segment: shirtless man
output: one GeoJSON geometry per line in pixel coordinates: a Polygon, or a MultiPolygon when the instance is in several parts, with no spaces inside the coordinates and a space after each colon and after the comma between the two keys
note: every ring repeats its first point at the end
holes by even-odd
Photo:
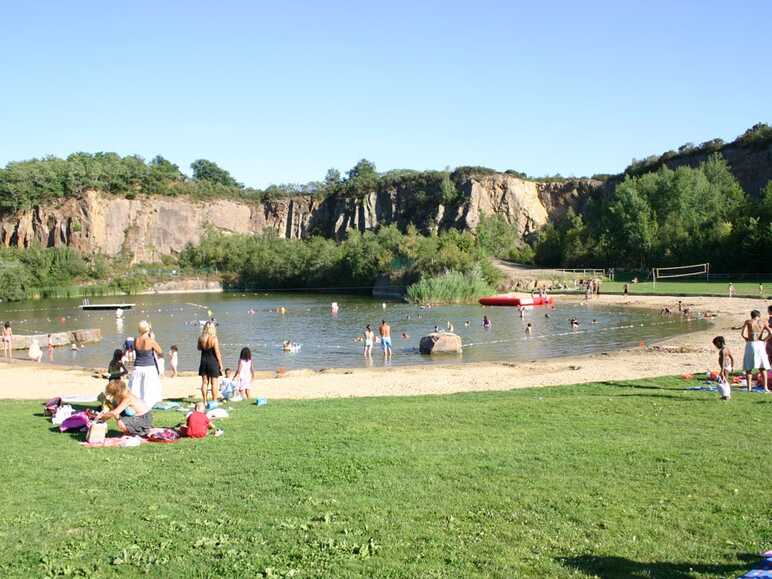
{"type": "Polygon", "coordinates": [[[746,375],[747,383],[747,390],[751,391],[752,375],[754,369],[760,369],[762,376],[762,384],[765,392],[769,392],[768,385],[768,370],[770,370],[770,362],[767,355],[766,348],[766,340],[770,338],[770,329],[767,323],[761,319],[759,310],[752,310],[750,319],[746,320],[742,328],[741,335],[746,342],[743,363],[743,369],[746,375]]]}
{"type": "Polygon", "coordinates": [[[392,355],[391,329],[388,323],[383,319],[379,329],[379,333],[381,337],[381,342],[385,359],[390,359],[392,355]]]}

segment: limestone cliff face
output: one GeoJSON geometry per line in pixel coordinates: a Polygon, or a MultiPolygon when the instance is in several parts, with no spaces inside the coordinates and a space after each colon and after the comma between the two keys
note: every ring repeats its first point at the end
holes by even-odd
{"type": "Polygon", "coordinates": [[[189,243],[196,244],[208,228],[234,233],[259,233],[270,230],[284,238],[302,238],[314,234],[341,239],[351,230],[364,231],[392,223],[403,230],[412,224],[424,233],[434,229],[475,229],[483,216],[498,215],[514,226],[523,237],[547,223],[551,211],[560,212],[580,198],[583,192],[564,184],[560,187],[523,180],[506,174],[471,177],[461,185],[463,201],[445,205],[421,198],[416,192],[397,188],[374,192],[359,198],[329,197],[323,200],[302,196],[263,203],[254,203],[223,199],[204,202],[182,197],[153,196],[130,199],[90,190],[79,198],[0,217],[0,241],[6,246],[27,247],[34,244],[49,246],[69,246],[85,252],[98,252],[111,256],[124,255],[133,262],[153,262],[165,255],[178,253],[189,243]]]}

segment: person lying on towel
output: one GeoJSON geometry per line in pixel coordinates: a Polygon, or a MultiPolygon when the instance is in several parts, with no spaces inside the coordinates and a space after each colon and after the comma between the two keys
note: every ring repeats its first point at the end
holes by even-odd
{"type": "Polygon", "coordinates": [[[114,418],[120,431],[128,435],[146,437],[153,427],[152,423],[153,419],[152,414],[147,404],[130,392],[124,380],[116,379],[109,382],[106,388],[106,394],[115,404],[113,409],[99,414],[96,419],[104,421],[114,418]]]}

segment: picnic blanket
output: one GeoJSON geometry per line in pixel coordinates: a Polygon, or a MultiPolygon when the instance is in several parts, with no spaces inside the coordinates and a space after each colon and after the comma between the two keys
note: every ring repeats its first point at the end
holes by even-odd
{"type": "Polygon", "coordinates": [[[118,447],[123,448],[140,446],[141,444],[152,443],[171,443],[176,442],[181,439],[181,435],[177,430],[169,428],[152,428],[146,438],[124,435],[125,436],[107,438],[101,442],[80,442],[81,446],[96,448],[103,448],[108,447],[113,448],[118,447]]]}
{"type": "Polygon", "coordinates": [[[772,549],[762,554],[762,560],[759,566],[738,578],[740,579],[772,579],[772,549]]]}
{"type": "Polygon", "coordinates": [[[119,437],[106,438],[103,442],[80,442],[81,446],[96,448],[117,447],[126,448],[131,447],[135,447],[148,442],[140,437],[136,436],[123,436],[119,437]]]}

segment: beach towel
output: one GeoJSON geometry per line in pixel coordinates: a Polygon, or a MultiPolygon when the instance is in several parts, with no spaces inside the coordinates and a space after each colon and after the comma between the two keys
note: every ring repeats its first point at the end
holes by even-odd
{"type": "Polygon", "coordinates": [[[718,392],[719,388],[716,386],[708,384],[704,384],[704,385],[688,387],[685,389],[688,391],[699,391],[718,392]]]}
{"type": "Polygon", "coordinates": [[[772,550],[761,554],[762,559],[761,563],[752,570],[738,578],[741,579],[772,579],[772,550]]]}
{"type": "Polygon", "coordinates": [[[228,418],[229,414],[226,409],[221,408],[217,408],[207,412],[206,414],[209,419],[212,420],[224,418],[228,418]]]}
{"type": "Polygon", "coordinates": [[[160,401],[155,404],[152,409],[155,410],[167,411],[170,410],[175,410],[179,409],[181,405],[179,402],[171,401],[160,401]]]}
{"type": "Polygon", "coordinates": [[[96,448],[106,448],[110,447],[114,448],[118,447],[125,448],[136,447],[146,442],[141,437],[125,436],[119,437],[107,438],[100,442],[80,442],[81,446],[96,448]]]}
{"type": "Polygon", "coordinates": [[[180,434],[176,430],[168,428],[156,428],[151,430],[146,439],[148,442],[169,443],[177,442],[181,438],[180,434]]]}

